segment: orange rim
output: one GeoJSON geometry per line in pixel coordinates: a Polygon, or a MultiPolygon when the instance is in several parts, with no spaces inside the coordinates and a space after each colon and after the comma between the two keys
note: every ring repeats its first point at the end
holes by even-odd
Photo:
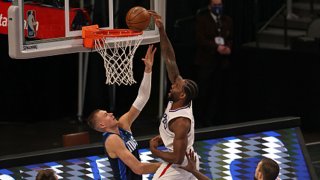
{"type": "Polygon", "coordinates": [[[109,29],[103,30],[99,29],[97,25],[91,25],[93,26],[89,26],[83,27],[82,31],[82,35],[84,47],[89,48],[93,48],[94,46],[94,41],[97,39],[101,39],[107,37],[111,38],[122,37],[129,37],[141,35],[143,34],[143,32],[135,31],[134,31],[130,29],[109,29]]]}
{"type": "Polygon", "coordinates": [[[110,29],[108,30],[100,30],[96,32],[93,33],[93,37],[96,36],[97,38],[102,37],[124,37],[137,36],[142,34],[143,33],[142,31],[138,32],[140,31],[135,31],[128,29],[110,29]]]}

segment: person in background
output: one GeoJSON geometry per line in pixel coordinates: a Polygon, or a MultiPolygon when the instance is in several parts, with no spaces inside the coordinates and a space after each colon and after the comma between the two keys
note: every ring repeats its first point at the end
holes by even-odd
{"type": "Polygon", "coordinates": [[[265,157],[264,157],[258,164],[256,169],[254,179],[257,180],[274,180],[278,179],[279,172],[280,170],[279,165],[272,159],[265,157]]]}
{"type": "MultiPolygon", "coordinates": [[[[254,180],[276,180],[278,179],[279,171],[279,165],[273,160],[269,158],[264,157],[258,164],[255,170],[254,180]]],[[[199,171],[196,167],[197,160],[194,155],[194,152],[190,150],[189,153],[186,153],[186,156],[188,160],[188,162],[187,166],[186,166],[179,167],[191,173],[199,180],[209,180],[209,178],[199,171]]]]}
{"type": "Polygon", "coordinates": [[[58,178],[54,170],[50,169],[43,169],[39,171],[38,172],[36,178],[36,180],[58,180],[58,178]]]}
{"type": "Polygon", "coordinates": [[[199,97],[195,103],[195,115],[197,120],[201,123],[200,126],[207,127],[213,125],[221,124],[222,120],[221,113],[221,109],[225,100],[223,99],[227,82],[229,61],[232,50],[233,28],[233,23],[231,18],[223,13],[223,5],[222,0],[208,0],[208,7],[203,11],[199,12],[196,16],[196,23],[195,27],[196,33],[196,54],[195,61],[196,69],[195,67],[196,81],[199,87],[199,97]]]}

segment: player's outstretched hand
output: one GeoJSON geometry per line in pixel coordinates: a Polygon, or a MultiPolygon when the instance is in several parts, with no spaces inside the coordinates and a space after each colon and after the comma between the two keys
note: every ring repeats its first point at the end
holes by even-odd
{"type": "Polygon", "coordinates": [[[152,72],[152,68],[154,60],[154,55],[157,49],[158,48],[154,48],[154,45],[149,45],[148,49],[144,58],[141,59],[144,61],[145,67],[145,72],[149,73],[152,72]]]}

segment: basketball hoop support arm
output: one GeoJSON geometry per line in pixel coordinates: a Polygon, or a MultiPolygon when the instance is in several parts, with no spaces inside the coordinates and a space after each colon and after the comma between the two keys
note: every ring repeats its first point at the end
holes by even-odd
{"type": "MultiPolygon", "coordinates": [[[[160,78],[159,83],[160,81],[159,88],[159,98],[158,115],[158,119],[161,119],[162,116],[164,111],[164,96],[166,89],[167,85],[167,81],[166,74],[165,65],[163,57],[161,55],[160,68],[160,78]]],[[[165,0],[161,0],[164,1],[162,5],[162,3],[159,3],[159,12],[163,18],[162,19],[165,28],[166,22],[166,3],[167,1],[165,0]]]]}

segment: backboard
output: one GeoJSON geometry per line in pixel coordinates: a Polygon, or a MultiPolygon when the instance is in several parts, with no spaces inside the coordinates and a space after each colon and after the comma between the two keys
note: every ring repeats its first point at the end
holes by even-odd
{"type": "MultiPolygon", "coordinates": [[[[81,32],[82,26],[97,24],[103,29],[126,28],[125,20],[126,12],[131,8],[135,6],[141,6],[147,9],[154,10],[160,14],[165,23],[165,0],[141,0],[137,1],[105,0],[102,1],[92,0],[17,0],[12,3],[8,10],[8,29],[9,51],[10,57],[17,59],[24,59],[64,54],[80,52],[89,52],[93,50],[83,47],[83,41],[81,37],[81,32]]],[[[159,42],[159,33],[152,20],[149,26],[143,33],[143,40],[141,44],[149,44],[159,42]]]]}

